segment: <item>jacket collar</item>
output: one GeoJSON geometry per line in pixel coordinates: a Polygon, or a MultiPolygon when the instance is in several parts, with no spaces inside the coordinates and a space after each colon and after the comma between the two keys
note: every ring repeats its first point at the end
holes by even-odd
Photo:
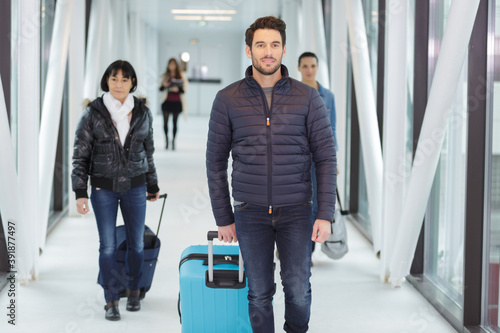
{"type": "MultiPolygon", "coordinates": [[[[253,78],[253,67],[250,65],[246,70],[245,75],[245,79],[247,83],[251,86],[260,86],[257,81],[253,78]]],[[[280,87],[286,84],[289,74],[288,70],[286,66],[282,64],[280,68],[282,77],[279,81],[276,82],[275,87],[280,87]]]]}
{"type": "Polygon", "coordinates": [[[325,95],[325,89],[320,83],[316,81],[318,85],[318,92],[321,97],[324,97],[325,95]]]}

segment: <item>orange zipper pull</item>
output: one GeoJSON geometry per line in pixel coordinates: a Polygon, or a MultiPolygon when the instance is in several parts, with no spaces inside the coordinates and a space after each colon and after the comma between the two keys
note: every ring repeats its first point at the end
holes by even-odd
{"type": "Polygon", "coordinates": [[[272,206],[269,206],[269,214],[272,214],[272,206]]]}
{"type": "Polygon", "coordinates": [[[270,126],[270,121],[268,116],[267,121],[267,126],[270,126]]]}

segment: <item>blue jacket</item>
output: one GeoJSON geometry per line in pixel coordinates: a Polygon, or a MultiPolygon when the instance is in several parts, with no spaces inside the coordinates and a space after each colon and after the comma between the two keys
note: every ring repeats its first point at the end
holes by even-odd
{"type": "Polygon", "coordinates": [[[328,111],[331,125],[335,142],[335,147],[337,152],[338,150],[338,143],[336,135],[336,115],[335,100],[334,95],[330,90],[326,89],[318,82],[318,91],[328,111]]]}
{"type": "Polygon", "coordinates": [[[316,166],[319,182],[318,195],[319,208],[317,218],[333,221],[335,206],[336,158],[333,136],[326,108],[319,94],[315,89],[289,77],[287,68],[282,64],[281,69],[282,79],[277,82],[273,89],[271,105],[269,108],[262,88],[252,76],[252,66],[247,69],[245,78],[232,84],[218,92],[214,101],[210,117],[206,156],[207,176],[213,212],[218,226],[224,226],[235,223],[230,199],[227,173],[229,153],[232,153],[232,195],[235,200],[271,208],[310,203],[312,198],[311,169],[311,153],[316,166]]]}
{"type": "MultiPolygon", "coordinates": [[[[334,95],[331,91],[326,89],[318,82],[318,91],[328,111],[329,116],[334,138],[336,151],[338,151],[338,146],[336,134],[336,112],[334,95]]],[[[317,186],[317,183],[314,164],[313,163],[311,171],[313,184],[313,215],[318,211],[317,194],[316,190],[317,186]]]]}

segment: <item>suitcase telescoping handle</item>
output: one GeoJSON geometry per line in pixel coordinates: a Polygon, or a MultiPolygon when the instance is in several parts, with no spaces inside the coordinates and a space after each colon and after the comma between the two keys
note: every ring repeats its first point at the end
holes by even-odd
{"type": "Polygon", "coordinates": [[[153,248],[156,248],[159,232],[161,223],[164,210],[165,204],[167,197],[167,193],[166,193],[159,196],[160,200],[162,198],[164,199],[163,202],[162,208],[160,216],[157,230],[154,245],[153,243],[153,248]]]}
{"type": "MultiPolygon", "coordinates": [[[[218,232],[216,231],[209,231],[207,235],[208,245],[208,264],[209,268],[208,272],[209,278],[209,282],[213,283],[214,279],[214,272],[213,265],[214,267],[213,250],[213,239],[218,238],[218,232]]],[[[239,283],[243,283],[244,278],[243,269],[243,261],[241,253],[241,249],[239,249],[239,259],[238,264],[239,262],[238,279],[239,283]]]]}

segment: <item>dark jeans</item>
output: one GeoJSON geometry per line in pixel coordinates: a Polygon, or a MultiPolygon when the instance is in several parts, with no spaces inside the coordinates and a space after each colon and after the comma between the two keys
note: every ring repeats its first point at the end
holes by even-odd
{"type": "Polygon", "coordinates": [[[281,278],[285,296],[285,318],[284,331],[289,332],[307,332],[310,315],[311,299],[311,286],[309,280],[310,276],[312,220],[310,204],[277,208],[270,215],[267,207],[252,205],[244,203],[235,207],[236,233],[242,253],[249,289],[249,313],[253,332],[274,332],[274,320],[272,300],[276,289],[274,278],[274,247],[275,241],[279,252],[281,268],[281,278]]]}
{"type": "Polygon", "coordinates": [[[144,255],[144,233],[146,201],[146,186],[142,185],[122,193],[92,187],[91,196],[92,205],[96,218],[99,235],[100,244],[99,251],[99,266],[103,280],[103,285],[106,302],[110,302],[118,299],[118,283],[117,274],[118,274],[115,256],[116,248],[116,223],[118,206],[120,206],[126,230],[127,253],[126,254],[126,269],[128,285],[128,289],[135,290],[139,289],[139,284],[142,274],[142,267],[144,255]]]}

